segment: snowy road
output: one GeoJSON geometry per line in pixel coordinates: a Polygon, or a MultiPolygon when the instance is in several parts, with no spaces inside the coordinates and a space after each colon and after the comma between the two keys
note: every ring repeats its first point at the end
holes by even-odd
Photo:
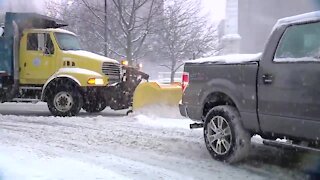
{"type": "MultiPolygon", "coordinates": [[[[89,115],[83,112],[77,117],[65,118],[51,117],[45,105],[5,104],[0,106],[0,179],[126,179],[271,179],[284,179],[301,178],[301,174],[296,170],[306,158],[304,154],[280,150],[254,143],[250,158],[245,162],[236,166],[232,166],[212,160],[205,147],[201,130],[193,130],[187,129],[190,121],[181,117],[173,118],[162,118],[154,116],[134,114],[130,116],[125,116],[125,112],[106,111],[95,115],[89,115]]],[[[254,139],[256,143],[260,139],[254,139]]]]}

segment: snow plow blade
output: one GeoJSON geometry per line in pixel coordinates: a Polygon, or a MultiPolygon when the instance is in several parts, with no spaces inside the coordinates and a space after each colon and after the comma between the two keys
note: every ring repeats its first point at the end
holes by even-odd
{"type": "Polygon", "coordinates": [[[139,85],[136,89],[133,96],[133,111],[144,109],[148,107],[162,106],[171,107],[178,107],[179,101],[181,100],[182,96],[182,92],[181,85],[180,83],[166,84],[160,84],[156,82],[146,82],[139,84],[139,85]]]}

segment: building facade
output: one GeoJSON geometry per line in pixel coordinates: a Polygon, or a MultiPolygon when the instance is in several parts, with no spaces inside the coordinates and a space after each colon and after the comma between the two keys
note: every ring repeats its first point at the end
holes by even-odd
{"type": "Polygon", "coordinates": [[[286,17],[318,10],[320,10],[320,0],[226,0],[226,19],[222,21],[219,26],[220,42],[223,49],[223,54],[244,53],[255,53],[263,51],[263,49],[271,31],[278,19],[286,17]]]}
{"type": "Polygon", "coordinates": [[[264,46],[273,27],[278,19],[303,13],[312,12],[310,11],[320,10],[320,0],[239,0],[238,7],[238,32],[241,38],[240,45],[240,53],[254,53],[263,51],[264,46]]]}

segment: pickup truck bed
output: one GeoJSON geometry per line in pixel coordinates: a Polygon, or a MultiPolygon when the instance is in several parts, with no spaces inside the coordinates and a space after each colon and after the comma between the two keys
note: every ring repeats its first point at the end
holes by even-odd
{"type": "Polygon", "coordinates": [[[224,104],[222,99],[226,97],[226,95],[232,99],[228,100],[230,104],[236,105],[241,114],[247,122],[244,122],[247,128],[257,130],[259,129],[256,108],[257,107],[256,100],[257,89],[256,84],[256,79],[259,63],[260,54],[253,54],[251,55],[242,55],[222,56],[206,59],[202,59],[194,61],[190,61],[185,64],[185,72],[189,73],[189,85],[184,94],[188,95],[183,96],[182,103],[180,106],[180,110],[181,114],[197,121],[203,121],[205,116],[213,106],[219,105],[219,101],[214,104],[210,104],[210,98],[214,98],[217,96],[209,96],[213,92],[222,94],[220,103],[224,104]],[[246,58],[247,61],[242,61],[242,58],[246,58]]]}

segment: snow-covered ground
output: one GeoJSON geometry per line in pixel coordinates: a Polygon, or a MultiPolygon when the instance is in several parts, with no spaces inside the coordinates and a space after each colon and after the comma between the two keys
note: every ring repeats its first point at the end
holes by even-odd
{"type": "Polygon", "coordinates": [[[0,179],[104,179],[271,179],[289,179],[302,177],[300,171],[295,170],[302,160],[297,162],[296,157],[304,159],[294,153],[263,146],[259,138],[253,138],[253,148],[249,159],[244,163],[233,166],[212,160],[203,143],[202,130],[192,130],[188,128],[191,121],[175,115],[170,118],[165,118],[150,114],[132,114],[126,117],[124,112],[116,112],[107,110],[99,114],[89,115],[83,112],[77,117],[64,118],[52,117],[44,104],[33,105],[19,104],[5,104],[0,106],[0,179]]]}

